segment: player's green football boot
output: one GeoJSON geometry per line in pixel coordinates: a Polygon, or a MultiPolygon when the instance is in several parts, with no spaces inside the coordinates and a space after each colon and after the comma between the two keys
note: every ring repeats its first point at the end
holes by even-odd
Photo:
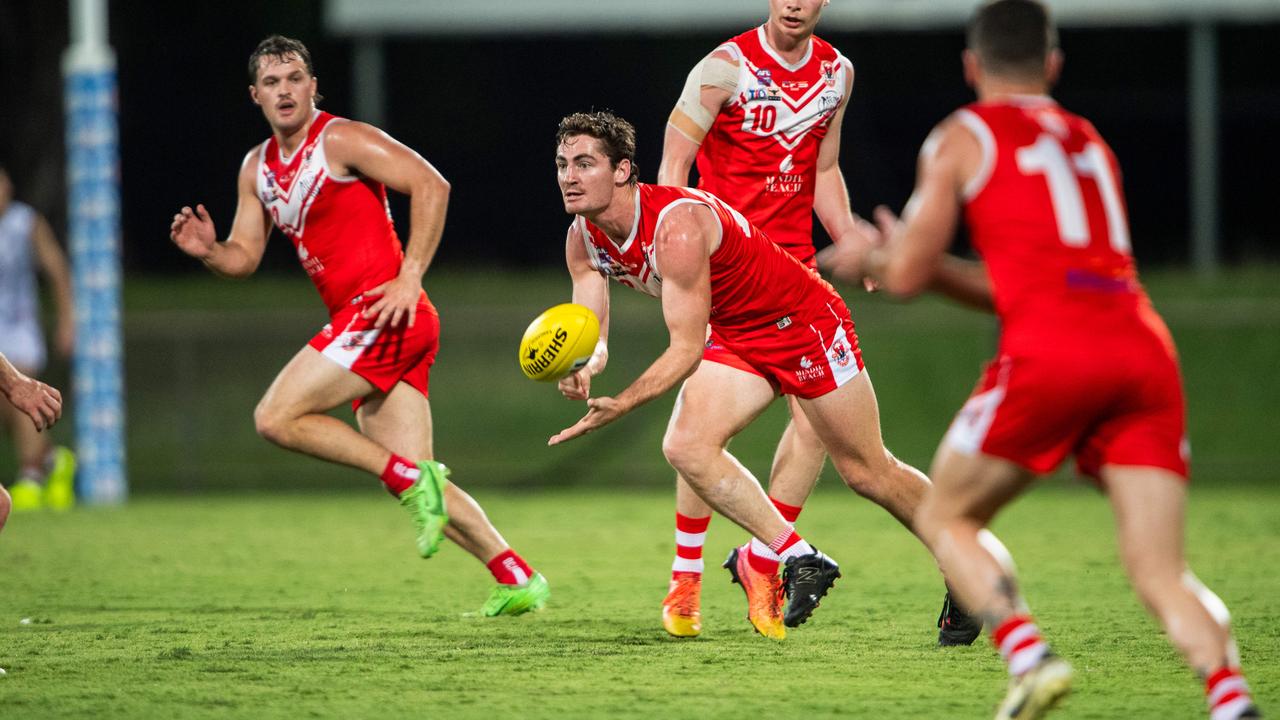
{"type": "Polygon", "coordinates": [[[11,511],[16,512],[24,512],[38,510],[43,507],[43,490],[40,484],[29,478],[22,478],[8,488],[11,499],[11,511]]]}
{"type": "Polygon", "coordinates": [[[67,510],[74,506],[75,502],[74,478],[76,467],[76,459],[74,453],[66,447],[59,446],[54,449],[52,466],[46,478],[43,494],[43,500],[46,507],[56,510],[67,510]]]}
{"type": "Polygon", "coordinates": [[[446,466],[436,461],[428,460],[417,464],[420,474],[414,485],[400,494],[400,504],[411,514],[417,534],[416,539],[417,548],[421,557],[429,558],[437,552],[444,536],[443,531],[449,519],[446,509],[444,493],[447,477],[450,472],[446,466]]]}
{"type": "Polygon", "coordinates": [[[550,596],[549,585],[542,574],[537,572],[523,585],[499,585],[495,587],[481,609],[482,614],[487,617],[495,617],[501,615],[515,616],[531,611],[542,609],[550,596]]]}
{"type": "Polygon", "coordinates": [[[1034,667],[1022,675],[1010,680],[1007,695],[997,710],[994,720],[1039,720],[1070,693],[1073,673],[1071,666],[1064,660],[1049,652],[1034,667]]]}

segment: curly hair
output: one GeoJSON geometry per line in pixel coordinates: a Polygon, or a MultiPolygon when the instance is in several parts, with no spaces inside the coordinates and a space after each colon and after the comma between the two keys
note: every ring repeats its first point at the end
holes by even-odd
{"type": "Polygon", "coordinates": [[[576,112],[563,118],[559,123],[556,138],[559,145],[568,137],[578,135],[591,136],[599,141],[605,154],[615,169],[624,158],[631,162],[631,171],[626,183],[635,185],[638,181],[638,167],[635,161],[635,128],[629,122],[609,111],[576,112]]]}

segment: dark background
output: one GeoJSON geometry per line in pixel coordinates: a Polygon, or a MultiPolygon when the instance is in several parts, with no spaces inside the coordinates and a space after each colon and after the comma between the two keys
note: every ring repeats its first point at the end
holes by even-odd
{"type": "MultiPolygon", "coordinates": [[[[612,108],[637,125],[642,179],[655,178],[665,120],[690,66],[716,45],[746,27],[704,27],[680,36],[523,37],[452,39],[395,39],[386,41],[387,131],[434,163],[454,186],[440,265],[547,266],[561,261],[564,218],[552,174],[553,135],[559,117],[584,108],[612,108]]],[[[326,110],[342,115],[352,113],[351,40],[325,34],[320,2],[226,2],[155,5],[136,0],[111,2],[110,25],[119,71],[124,246],[127,271],[157,273],[203,271],[169,245],[166,229],[173,212],[186,203],[205,202],[224,233],[234,212],[234,180],[245,151],[268,135],[267,125],[247,95],[246,59],[259,39],[275,31],[300,38],[312,51],[326,110]]],[[[1063,30],[1067,69],[1055,94],[1065,106],[1092,119],[1121,158],[1137,256],[1145,264],[1182,264],[1189,258],[1186,30],[1179,27],[1063,30]]],[[[858,76],[845,124],[841,161],[856,210],[865,214],[879,202],[899,207],[910,192],[916,149],[933,124],[971,97],[960,75],[961,32],[827,33],[819,31],[853,60],[858,76]]],[[[1270,207],[1278,188],[1274,170],[1280,158],[1280,82],[1273,60],[1280,24],[1221,26],[1222,255],[1230,264],[1280,258],[1280,233],[1270,207]]],[[[67,3],[0,0],[0,160],[9,166],[20,195],[47,214],[61,234],[66,226],[60,57],[68,42],[67,3]]],[[[265,267],[286,271],[296,263],[279,239],[269,247],[265,267]]],[[[406,203],[396,197],[392,210],[403,219],[406,203]]]]}

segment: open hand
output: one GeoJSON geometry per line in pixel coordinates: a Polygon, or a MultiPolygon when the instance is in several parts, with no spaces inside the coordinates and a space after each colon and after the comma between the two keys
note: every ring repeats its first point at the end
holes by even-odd
{"type": "Polygon", "coordinates": [[[170,238],[182,251],[198,259],[205,259],[213,252],[216,239],[216,232],[211,218],[202,204],[197,204],[195,211],[185,205],[175,216],[171,225],[170,238]]]}
{"type": "Polygon", "coordinates": [[[589,410],[587,414],[572,426],[551,437],[548,442],[549,447],[562,443],[593,431],[621,417],[626,411],[615,398],[607,397],[600,397],[587,400],[589,410]]]}
{"type": "Polygon", "coordinates": [[[377,301],[362,312],[365,318],[376,316],[374,326],[381,329],[385,325],[392,327],[398,326],[402,319],[407,319],[407,327],[413,327],[415,321],[417,305],[423,290],[421,281],[408,276],[399,276],[393,280],[384,283],[362,293],[367,297],[379,297],[377,301]]]}

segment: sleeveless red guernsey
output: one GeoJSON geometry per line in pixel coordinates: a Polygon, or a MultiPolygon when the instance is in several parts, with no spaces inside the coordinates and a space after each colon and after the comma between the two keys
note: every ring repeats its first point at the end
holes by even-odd
{"type": "Polygon", "coordinates": [[[954,118],[972,131],[983,147],[984,164],[966,189],[965,213],[974,246],[986,262],[1002,327],[1000,351],[948,431],[945,442],[954,449],[1005,458],[1037,473],[1049,472],[1073,454],[1082,473],[1098,478],[1106,465],[1164,468],[1186,478],[1188,455],[1181,379],[1172,339],[1137,279],[1129,247],[1129,235],[1117,161],[1091,123],[1064,110],[1047,97],[1026,97],[997,102],[972,104],[958,111],[954,118]]]}
{"type": "Polygon", "coordinates": [[[662,281],[657,269],[654,241],[655,232],[669,210],[683,204],[693,203],[706,206],[714,212],[721,229],[720,245],[710,256],[711,311],[710,325],[728,337],[740,332],[775,324],[800,309],[823,306],[839,298],[831,286],[774,243],[739,213],[714,195],[695,189],[638,183],[636,220],[630,236],[619,245],[585,218],[578,218],[591,265],[598,271],[622,284],[655,297],[660,297],[662,281]]]}
{"type": "Polygon", "coordinates": [[[1168,342],[1168,334],[1137,279],[1130,246],[1126,207],[1121,187],[1119,167],[1112,151],[1089,121],[1068,112],[1047,97],[1036,96],[995,103],[975,103],[958,110],[955,117],[977,137],[983,149],[984,163],[966,190],[965,214],[973,245],[987,265],[1002,326],[1002,350],[1010,354],[1055,347],[1062,351],[1080,350],[1105,338],[1132,339],[1132,332],[1142,327],[1168,342]]]}
{"type": "Polygon", "coordinates": [[[793,65],[785,62],[766,42],[763,27],[757,27],[726,42],[717,50],[727,50],[739,63],[738,83],[732,98],[721,110],[699,150],[696,161],[700,177],[698,185],[742,212],[751,222],[803,263],[811,264],[815,253],[812,238],[812,217],[819,147],[845,94],[851,65],[833,46],[817,37],[812,37],[806,55],[793,65]]]}
{"type": "Polygon", "coordinates": [[[305,141],[290,158],[283,157],[274,136],[261,145],[257,175],[257,194],[274,223],[293,243],[299,260],[333,316],[367,290],[397,277],[404,254],[390,217],[384,185],[366,178],[334,175],[327,162],[324,143],[325,131],[333,123],[345,120],[317,110],[305,141]]]}

